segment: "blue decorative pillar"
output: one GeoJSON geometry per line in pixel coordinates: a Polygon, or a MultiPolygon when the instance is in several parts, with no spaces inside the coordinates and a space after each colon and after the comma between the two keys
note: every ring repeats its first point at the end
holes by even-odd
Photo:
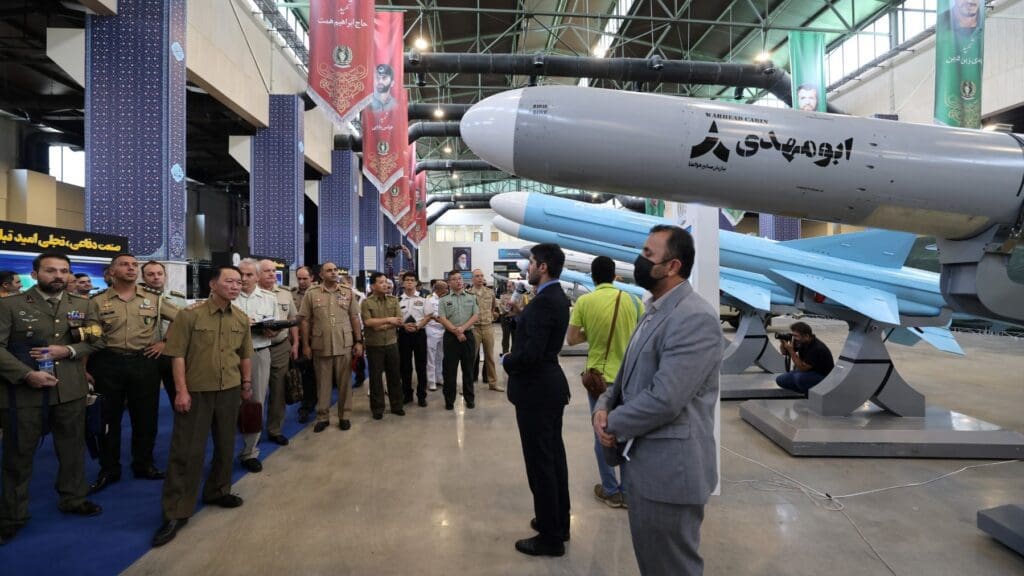
{"type": "MultiPolygon", "coordinates": [[[[126,235],[129,239],[129,249],[141,260],[150,258],[182,262],[186,259],[186,211],[185,148],[186,144],[185,85],[186,0],[119,0],[117,16],[86,16],[86,170],[85,223],[90,231],[126,235]]],[[[173,274],[169,278],[174,289],[184,288],[183,264],[180,287],[173,274]]]]}
{"type": "Polygon", "coordinates": [[[359,260],[353,256],[359,248],[358,205],[357,181],[353,178],[353,152],[346,150],[333,150],[331,160],[332,172],[320,180],[319,207],[318,246],[320,263],[330,261],[350,270],[358,270],[359,260]]]}
{"type": "Polygon", "coordinates": [[[379,201],[379,193],[372,183],[364,177],[363,182],[363,194],[359,202],[359,228],[361,237],[359,251],[361,268],[366,270],[370,263],[365,261],[363,248],[370,246],[375,247],[377,263],[371,268],[381,270],[382,260],[381,247],[381,213],[379,201]]]}
{"type": "Polygon", "coordinates": [[[252,140],[250,184],[250,223],[249,238],[251,254],[279,258],[287,261],[292,269],[303,265],[304,253],[304,180],[303,103],[299,95],[271,95],[269,105],[270,118],[269,127],[258,130],[252,140]]]}
{"type": "Polygon", "coordinates": [[[799,239],[801,234],[801,221],[797,218],[760,213],[759,216],[759,236],[778,241],[783,241],[799,239]]]}

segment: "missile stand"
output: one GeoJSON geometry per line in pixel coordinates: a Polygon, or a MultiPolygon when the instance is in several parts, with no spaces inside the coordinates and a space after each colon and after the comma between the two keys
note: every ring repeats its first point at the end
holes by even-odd
{"type": "MultiPolygon", "coordinates": [[[[797,306],[810,313],[840,318],[849,324],[850,333],[830,374],[810,391],[807,400],[749,400],[740,406],[741,417],[791,454],[797,456],[839,456],[862,457],[1013,459],[1024,457],[1024,435],[969,416],[926,404],[925,397],[902,378],[885,347],[884,338],[889,327],[850,310],[817,303],[814,292],[798,287],[797,306]]],[[[933,319],[901,318],[902,325],[946,325],[951,311],[933,319]]]]}
{"type": "Polygon", "coordinates": [[[800,394],[778,387],[775,382],[775,374],[786,372],[785,360],[771,341],[766,331],[766,326],[769,320],[769,313],[754,308],[746,304],[728,299],[728,303],[740,311],[740,317],[735,336],[724,351],[721,373],[720,388],[720,396],[722,400],[745,400],[759,398],[800,398],[800,394]],[[760,369],[756,372],[747,372],[752,365],[760,369]]]}

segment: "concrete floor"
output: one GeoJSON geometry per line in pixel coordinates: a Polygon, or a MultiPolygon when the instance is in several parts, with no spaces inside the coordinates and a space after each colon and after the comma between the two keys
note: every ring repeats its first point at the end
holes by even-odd
{"type": "MultiPolygon", "coordinates": [[[[382,422],[371,421],[365,393],[357,393],[353,429],[344,433],[333,427],[315,436],[310,426],[266,461],[263,473],[247,475],[234,489],[247,500],[240,510],[203,509],[170,545],[152,551],[129,568],[125,574],[228,575],[232,574],[637,575],[626,514],[596,501],[591,490],[597,479],[585,392],[577,385],[566,413],[564,435],[568,454],[573,508],[571,540],[564,558],[540,559],[523,556],[512,548],[515,539],[531,536],[532,500],[527,486],[513,411],[503,393],[478,391],[476,409],[445,412],[439,391],[431,394],[429,408],[408,407],[404,419],[388,414],[382,422]]],[[[763,481],[777,479],[773,473],[722,450],[723,495],[714,497],[707,508],[702,547],[708,575],[873,575],[890,573],[856,532],[851,519],[897,575],[1024,575],[1024,560],[975,528],[976,510],[1010,502],[1024,502],[1024,462],[969,470],[922,487],[901,489],[844,500],[844,512],[826,510],[799,491],[780,489],[763,481]]],[[[968,358],[945,355],[921,344],[913,348],[892,346],[894,359],[903,376],[934,403],[1019,431],[1024,429],[1024,339],[965,334],[957,336],[968,358]]],[[[722,404],[722,446],[780,470],[821,491],[842,494],[926,480],[980,461],[792,458],[741,420],[735,401],[722,404]]],[[[837,356],[846,331],[841,323],[815,320],[811,323],[837,356]]],[[[564,358],[564,369],[575,386],[584,358],[564,358]]]]}

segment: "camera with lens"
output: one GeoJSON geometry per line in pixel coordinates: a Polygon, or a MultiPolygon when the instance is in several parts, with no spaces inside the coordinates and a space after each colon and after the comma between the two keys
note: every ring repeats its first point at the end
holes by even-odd
{"type": "Polygon", "coordinates": [[[401,245],[385,245],[385,259],[392,259],[396,257],[401,251],[401,245]]]}
{"type": "Polygon", "coordinates": [[[787,342],[791,342],[793,337],[793,333],[776,333],[774,336],[776,340],[787,342]]]}

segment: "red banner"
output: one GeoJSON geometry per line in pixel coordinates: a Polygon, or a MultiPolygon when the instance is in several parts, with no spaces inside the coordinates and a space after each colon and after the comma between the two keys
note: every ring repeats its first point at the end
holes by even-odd
{"type": "Polygon", "coordinates": [[[310,0],[309,32],[310,50],[309,57],[308,94],[336,125],[343,126],[355,118],[370,99],[373,86],[373,44],[374,0],[310,0]]]}
{"type": "Polygon", "coordinates": [[[428,233],[427,215],[426,211],[427,175],[425,171],[415,175],[413,181],[417,199],[416,206],[416,222],[412,229],[408,232],[408,237],[411,243],[418,248],[427,237],[428,233]]]}
{"type": "Polygon", "coordinates": [[[408,160],[403,178],[406,182],[406,200],[408,209],[400,220],[395,223],[397,227],[405,236],[414,227],[416,220],[416,208],[417,196],[415,188],[415,168],[417,159],[416,156],[416,144],[413,143],[408,146],[407,155],[408,160]]]}
{"type": "Polygon", "coordinates": [[[396,222],[403,216],[409,205],[405,197],[395,194],[394,187],[405,173],[407,158],[404,153],[408,147],[407,95],[403,86],[404,70],[403,35],[403,14],[399,12],[384,12],[375,14],[375,26],[374,43],[375,48],[374,89],[369,103],[362,112],[363,146],[363,172],[380,192],[382,209],[391,222],[396,222]]]}

